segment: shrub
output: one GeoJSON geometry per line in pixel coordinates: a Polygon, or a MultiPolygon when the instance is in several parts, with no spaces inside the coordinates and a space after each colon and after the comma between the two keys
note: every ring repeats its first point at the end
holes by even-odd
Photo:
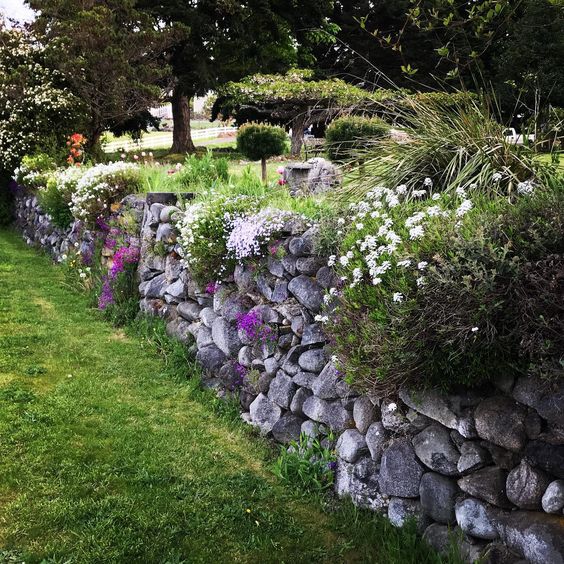
{"type": "Polygon", "coordinates": [[[266,163],[266,159],[284,154],[287,150],[287,134],[282,128],[264,124],[251,124],[242,125],[239,129],[237,136],[237,150],[250,160],[254,161],[261,160],[262,170],[262,180],[266,183],[267,178],[266,163]]]}
{"type": "Polygon", "coordinates": [[[219,182],[226,182],[228,179],[228,172],[229,164],[227,159],[223,158],[215,158],[207,153],[200,157],[192,155],[186,158],[183,166],[174,176],[174,181],[176,185],[183,189],[195,189],[199,188],[208,189],[219,182]]]}
{"type": "Polygon", "coordinates": [[[380,189],[369,193],[367,199],[354,206],[346,219],[347,231],[339,256],[330,257],[339,275],[345,277],[344,285],[329,292],[327,301],[337,307],[328,324],[339,363],[358,387],[382,393],[394,393],[403,382],[418,386],[476,385],[491,379],[500,372],[518,374],[533,371],[548,377],[562,376],[564,342],[563,285],[559,275],[564,249],[564,185],[550,189],[525,190],[529,185],[521,186],[521,195],[510,202],[505,198],[486,199],[477,192],[471,200],[461,188],[456,194],[438,194],[417,202],[404,185],[395,190],[380,189]]]}
{"type": "Polygon", "coordinates": [[[39,153],[37,154],[24,156],[19,167],[14,172],[14,179],[21,185],[27,188],[36,189],[46,186],[48,180],[57,167],[55,160],[49,155],[45,153],[39,153]]]}
{"type": "Polygon", "coordinates": [[[360,154],[357,149],[365,147],[376,139],[389,135],[390,131],[390,126],[382,119],[375,117],[348,116],[336,119],[329,125],[326,131],[325,142],[326,151],[329,159],[333,161],[341,162],[353,159],[357,159],[360,154]]]}
{"type": "Polygon", "coordinates": [[[68,198],[64,191],[60,189],[55,177],[48,179],[45,187],[41,188],[38,192],[38,197],[41,208],[50,216],[54,224],[59,227],[64,229],[70,226],[74,219],[69,206],[70,198],[68,198]]]}

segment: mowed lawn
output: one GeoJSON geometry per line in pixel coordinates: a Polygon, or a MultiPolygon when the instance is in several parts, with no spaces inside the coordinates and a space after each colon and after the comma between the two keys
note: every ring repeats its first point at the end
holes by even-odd
{"type": "Polygon", "coordinates": [[[229,562],[393,562],[404,563],[441,562],[410,531],[398,532],[380,518],[324,498],[307,495],[275,477],[271,470],[274,453],[268,443],[251,432],[224,403],[201,391],[195,379],[173,377],[167,361],[149,341],[110,327],[88,305],[86,298],[65,288],[62,272],[47,258],[25,247],[16,233],[3,231],[0,240],[0,562],[130,563],[229,562]]]}

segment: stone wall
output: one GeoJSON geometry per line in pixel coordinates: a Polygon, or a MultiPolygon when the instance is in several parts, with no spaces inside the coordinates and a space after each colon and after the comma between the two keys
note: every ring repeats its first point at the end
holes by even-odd
{"type": "MultiPolygon", "coordinates": [[[[139,268],[140,310],[166,319],[168,332],[191,347],[205,371],[204,383],[226,395],[237,389],[243,419],[284,444],[303,434],[334,442],[338,456],[335,485],[338,495],[351,497],[356,504],[386,513],[393,524],[401,526],[407,518],[415,518],[427,541],[440,550],[447,546],[449,530],[459,531],[463,551],[469,561],[485,554],[485,562],[564,563],[564,382],[549,384],[527,375],[516,379],[500,374],[494,384],[478,389],[446,393],[402,390],[397,398],[360,396],[346,384],[331,361],[331,350],[321,325],[314,318],[321,311],[325,290],[334,285],[334,274],[312,251],[313,231],[298,223],[288,224],[281,240],[283,258],[265,257],[258,268],[238,266],[232,279],[224,281],[213,294],[195,284],[182,264],[182,248],[177,244],[173,218],[178,209],[165,201],[146,205],[141,234],[142,259],[139,268]],[[264,331],[254,337],[238,327],[237,320],[250,312],[261,320],[264,331]],[[254,375],[241,382],[241,371],[254,375]]],[[[27,239],[57,247],[56,236],[37,219],[37,207],[18,202],[18,212],[29,220],[18,219],[27,239]],[[42,234],[33,237],[34,228],[42,234]]]]}

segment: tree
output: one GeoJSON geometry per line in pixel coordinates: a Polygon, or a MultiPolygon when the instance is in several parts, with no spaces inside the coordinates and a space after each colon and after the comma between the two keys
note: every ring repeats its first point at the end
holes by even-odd
{"type": "Polygon", "coordinates": [[[52,152],[65,145],[66,138],[81,121],[83,117],[83,107],[80,100],[71,92],[60,73],[50,66],[46,48],[35,36],[24,29],[7,29],[0,19],[0,169],[11,172],[17,167],[25,154],[41,151],[52,152]]]}
{"type": "Polygon", "coordinates": [[[259,121],[285,125],[292,129],[291,144],[291,155],[297,158],[300,154],[305,130],[311,125],[327,121],[341,114],[345,114],[361,108],[365,109],[398,97],[398,93],[385,90],[367,91],[349,84],[339,79],[314,80],[313,71],[295,69],[283,75],[255,75],[238,82],[229,83],[221,89],[213,111],[214,119],[218,114],[235,116],[239,124],[248,121],[259,121]]]}
{"type": "Polygon", "coordinates": [[[314,0],[283,2],[275,0],[249,0],[244,3],[233,0],[201,0],[197,2],[188,2],[181,0],[164,0],[157,3],[150,0],[139,0],[138,6],[153,17],[161,25],[176,32],[177,40],[167,52],[174,80],[171,96],[174,123],[172,152],[191,152],[195,150],[190,133],[190,100],[197,95],[203,95],[229,81],[239,80],[245,76],[259,72],[283,72],[311,56],[308,47],[312,41],[321,40],[314,34],[315,29],[327,24],[324,17],[330,12],[331,0],[314,0]]]}
{"type": "Polygon", "coordinates": [[[53,64],[60,70],[76,96],[81,99],[88,110],[88,121],[85,132],[90,147],[95,146],[104,130],[134,119],[153,105],[161,96],[160,84],[169,74],[159,57],[172,38],[166,33],[161,33],[154,25],[154,21],[135,7],[135,0],[27,0],[32,8],[40,12],[32,27],[49,45],[53,64]]]}

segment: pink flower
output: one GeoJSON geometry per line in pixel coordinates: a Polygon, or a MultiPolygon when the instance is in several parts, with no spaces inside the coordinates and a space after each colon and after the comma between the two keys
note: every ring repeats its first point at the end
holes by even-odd
{"type": "Polygon", "coordinates": [[[281,175],[284,173],[285,168],[282,166],[281,166],[277,168],[277,173],[281,175]]]}

